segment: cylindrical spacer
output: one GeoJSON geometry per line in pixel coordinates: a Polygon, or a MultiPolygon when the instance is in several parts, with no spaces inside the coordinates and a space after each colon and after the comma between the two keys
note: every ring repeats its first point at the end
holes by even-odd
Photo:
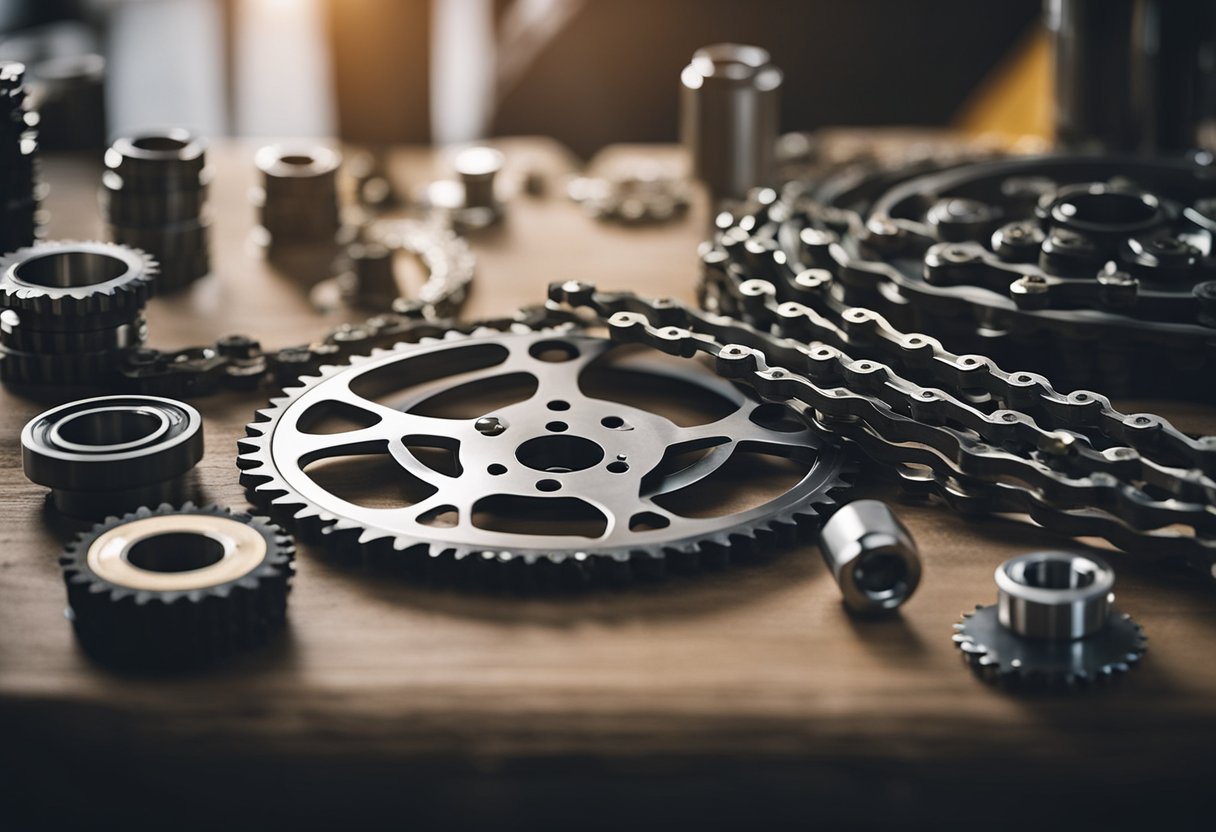
{"type": "Polygon", "coordinates": [[[453,165],[464,187],[464,208],[469,209],[482,209],[497,210],[498,205],[495,190],[495,177],[503,169],[504,157],[500,151],[489,147],[479,146],[466,149],[457,155],[453,165]]]}
{"type": "Polygon", "coordinates": [[[332,245],[341,222],[337,178],[342,158],[337,151],[318,145],[295,147],[274,145],[261,148],[256,154],[255,163],[262,175],[261,187],[254,190],[252,197],[259,210],[260,224],[268,236],[267,243],[272,246],[284,243],[293,245],[314,243],[332,245]]]}
{"type": "Polygon", "coordinates": [[[769,53],[760,47],[734,44],[717,44],[697,50],[681,74],[682,93],[681,120],[682,139],[690,154],[693,176],[705,182],[714,201],[743,198],[751,188],[771,184],[775,169],[775,151],[779,125],[779,97],[783,76],[781,70],[772,65],[769,53]]]}
{"type": "Polygon", "coordinates": [[[896,609],[913,594],[920,580],[921,570],[917,547],[910,533],[886,504],[876,500],[858,500],[841,507],[823,526],[819,541],[822,555],[842,593],[845,604],[855,612],[870,613],[896,609]]]}
{"type": "Polygon", "coordinates": [[[995,578],[998,588],[998,616],[1002,626],[1024,637],[1058,640],[1079,639],[1099,631],[1107,624],[1113,600],[1114,572],[1105,562],[1094,556],[1054,551],[1028,553],[1006,561],[996,569],[995,578]]]}

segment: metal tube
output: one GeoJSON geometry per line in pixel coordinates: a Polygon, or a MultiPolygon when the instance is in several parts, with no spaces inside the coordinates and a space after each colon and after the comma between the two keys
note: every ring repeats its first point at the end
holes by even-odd
{"type": "Polygon", "coordinates": [[[1199,128],[1212,116],[1212,66],[1216,58],[1216,11],[1211,3],[1162,0],[1046,0],[1045,22],[1053,37],[1056,138],[1067,149],[1083,152],[1119,151],[1151,153],[1189,150],[1198,146],[1199,128]]]}
{"type": "Polygon", "coordinates": [[[1095,557],[1062,552],[1047,551],[1032,553],[1010,559],[997,568],[995,577],[998,588],[998,617],[1001,625],[1023,637],[1059,640],[1073,640],[1094,634],[1106,626],[1113,600],[1114,572],[1106,563],[1095,557]]]}
{"type": "Polygon", "coordinates": [[[921,567],[915,542],[906,528],[885,503],[875,500],[857,500],[841,508],[825,523],[820,536],[820,547],[823,557],[842,593],[845,604],[854,612],[867,613],[887,611],[902,605],[915,591],[921,577],[921,567]]]}
{"type": "Polygon", "coordinates": [[[697,50],[681,74],[682,94],[681,130],[684,143],[690,153],[693,176],[705,183],[715,204],[723,198],[741,199],[753,187],[773,184],[775,150],[779,124],[779,98],[783,75],[772,63],[768,52],[760,47],[735,44],[717,44],[697,50]]]}

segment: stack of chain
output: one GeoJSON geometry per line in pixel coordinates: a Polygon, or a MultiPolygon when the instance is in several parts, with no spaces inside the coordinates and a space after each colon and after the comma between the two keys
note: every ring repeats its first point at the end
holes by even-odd
{"type": "Polygon", "coordinates": [[[0,61],[0,253],[31,245],[40,232],[39,200],[41,189],[38,179],[37,140],[37,114],[26,109],[27,93],[24,84],[25,66],[19,62],[0,61]]]}
{"type": "Polygon", "coordinates": [[[738,319],[693,309],[669,299],[648,300],[629,293],[602,293],[580,282],[553,285],[551,301],[591,309],[608,324],[613,339],[642,343],[676,356],[712,356],[721,375],[749,386],[767,401],[791,404],[818,428],[853,442],[899,479],[911,494],[939,498],[963,513],[1022,513],[1046,528],[1066,535],[1101,537],[1121,548],[1181,562],[1216,578],[1216,437],[1192,438],[1160,417],[1147,413],[1123,414],[1104,396],[1086,391],[1058,393],[1042,374],[1005,371],[983,356],[956,356],[928,335],[898,332],[877,313],[851,308],[840,325],[797,303],[778,303],[763,280],[745,289],[754,313],[769,316],[773,326],[757,328],[738,319]],[[989,394],[987,403],[976,403],[976,390],[989,394]]]}
{"type": "Polygon", "coordinates": [[[106,171],[103,175],[102,200],[111,238],[116,242],[143,250],[153,256],[161,266],[156,290],[162,294],[178,291],[209,273],[209,221],[205,209],[210,172],[206,165],[205,148],[201,140],[180,129],[117,139],[105,154],[106,171]]]}

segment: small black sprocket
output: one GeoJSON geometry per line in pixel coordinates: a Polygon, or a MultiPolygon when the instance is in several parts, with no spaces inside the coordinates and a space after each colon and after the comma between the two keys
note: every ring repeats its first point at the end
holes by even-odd
{"type": "Polygon", "coordinates": [[[262,642],[284,625],[288,590],[294,570],[294,540],[270,521],[215,506],[198,507],[188,503],[179,508],[166,504],[156,509],[143,508],[120,518],[112,517],[75,538],[61,557],[72,622],[84,650],[107,663],[152,669],[198,664],[262,642]]]}

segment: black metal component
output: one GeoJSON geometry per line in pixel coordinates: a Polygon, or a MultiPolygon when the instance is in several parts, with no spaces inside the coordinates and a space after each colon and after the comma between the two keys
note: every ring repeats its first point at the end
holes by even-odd
{"type": "Polygon", "coordinates": [[[134,510],[141,506],[188,499],[192,485],[187,476],[201,458],[204,446],[201,414],[190,405],[169,399],[144,396],[107,396],[75,401],[41,413],[26,424],[21,435],[23,468],[28,479],[51,489],[50,499],[56,510],[68,516],[96,520],[134,510]]]}
{"type": "Polygon", "coordinates": [[[25,65],[14,61],[0,61],[0,255],[33,244],[41,232],[43,218],[39,208],[44,189],[39,180],[37,127],[38,114],[26,108],[25,65]]]}
{"type": "Polygon", "coordinates": [[[200,664],[261,643],[283,627],[294,564],[294,544],[290,536],[267,520],[214,506],[200,507],[187,503],[178,508],[167,504],[108,519],[75,539],[60,557],[73,625],[83,648],[98,660],[131,669],[160,670],[200,664]]]}
{"type": "Polygon", "coordinates": [[[1058,141],[1067,149],[1085,152],[1184,152],[1199,146],[1199,128],[1214,115],[1211,62],[1216,51],[1216,10],[1211,3],[1163,0],[1046,0],[1045,17],[1054,45],[1056,128],[1058,141]]]}
{"type": "Polygon", "coordinates": [[[1216,561],[1216,437],[1191,438],[1152,414],[1121,414],[1101,395],[1087,391],[1059,394],[1041,374],[1004,372],[983,356],[946,353],[935,338],[895,331],[879,315],[863,308],[846,310],[841,327],[802,304],[773,302],[773,285],[755,279],[740,285],[739,302],[755,318],[758,310],[768,310],[770,324],[760,328],[720,315],[696,311],[671,300],[648,301],[631,294],[598,293],[592,286],[572,282],[550,286],[551,300],[591,309],[607,323],[613,339],[647,344],[678,356],[713,356],[720,374],[750,386],[767,401],[800,403],[808,420],[851,441],[899,477],[912,493],[934,496],[963,511],[1025,513],[1042,526],[1068,536],[1102,536],[1114,545],[1158,558],[1180,557],[1210,581],[1216,561]],[[900,359],[893,366],[871,356],[870,348],[885,342],[900,359]],[[933,386],[922,386],[903,373],[933,371],[933,386]],[[835,346],[835,342],[867,350],[857,358],[835,346]],[[777,326],[776,320],[803,326],[777,326]]]}

